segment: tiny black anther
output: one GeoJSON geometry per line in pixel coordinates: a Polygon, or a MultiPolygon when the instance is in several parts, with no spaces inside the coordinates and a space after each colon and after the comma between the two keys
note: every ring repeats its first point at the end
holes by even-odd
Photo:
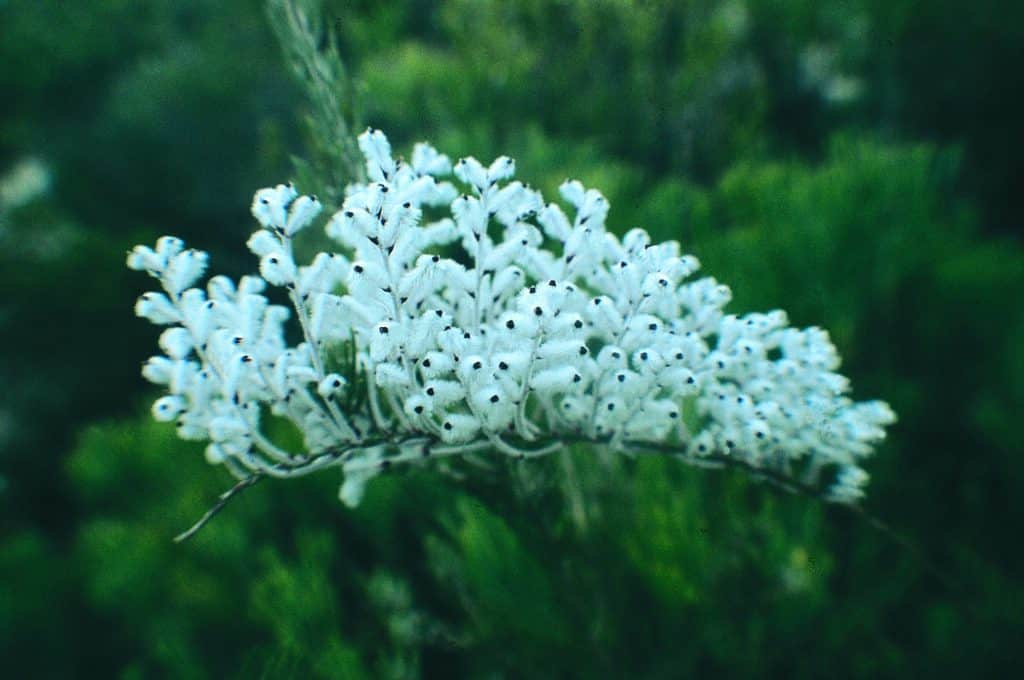
{"type": "Polygon", "coordinates": [[[361,265],[355,265],[353,268],[356,273],[363,273],[364,269],[365,268],[361,265]]]}
{"type": "Polygon", "coordinates": [[[647,361],[649,356],[647,352],[641,352],[640,356],[641,360],[646,361],[647,361]]]}
{"type": "Polygon", "coordinates": [[[582,320],[577,319],[573,324],[576,329],[580,329],[584,326],[582,320]]]}
{"type": "Polygon", "coordinates": [[[422,363],[423,366],[428,368],[431,366],[431,362],[429,358],[428,359],[424,359],[422,363]]]}
{"type": "Polygon", "coordinates": [[[657,323],[652,323],[648,325],[648,329],[651,331],[656,331],[658,327],[657,323]]]}
{"type": "Polygon", "coordinates": [[[449,431],[453,429],[453,425],[449,422],[445,422],[443,426],[445,430],[449,431]]]}
{"type": "Polygon", "coordinates": [[[619,373],[617,376],[617,380],[621,383],[625,382],[627,376],[623,373],[619,373]]]}
{"type": "Polygon", "coordinates": [[[509,366],[506,362],[502,361],[500,362],[499,362],[498,366],[500,370],[508,370],[509,366]]]}
{"type": "Polygon", "coordinates": [[[498,394],[493,394],[489,399],[490,403],[495,403],[499,402],[500,398],[498,394]]]}
{"type": "Polygon", "coordinates": [[[509,329],[513,329],[515,328],[515,324],[514,320],[510,319],[506,321],[506,327],[509,329]]]}
{"type": "Polygon", "coordinates": [[[424,409],[422,405],[416,405],[413,410],[416,414],[420,414],[422,413],[424,409]]]}
{"type": "Polygon", "coordinates": [[[435,254],[431,257],[431,261],[435,263],[439,262],[440,258],[439,256],[435,254]]]}
{"type": "Polygon", "coordinates": [[[536,316],[541,316],[543,313],[543,309],[539,306],[538,306],[534,308],[534,312],[536,316]]]}
{"type": "Polygon", "coordinates": [[[426,387],[426,394],[429,396],[434,396],[436,390],[432,387],[428,387],[427,389],[426,387]]]}
{"type": "Polygon", "coordinates": [[[482,367],[482,362],[480,361],[476,361],[472,364],[472,368],[476,370],[480,370],[482,367]]]}
{"type": "Polygon", "coordinates": [[[388,334],[389,330],[387,326],[382,325],[378,327],[378,330],[379,334],[384,335],[388,334]]]}

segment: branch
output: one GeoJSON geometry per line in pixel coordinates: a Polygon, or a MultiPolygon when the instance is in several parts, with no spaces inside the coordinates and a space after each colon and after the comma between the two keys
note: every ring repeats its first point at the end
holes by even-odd
{"type": "MultiPolygon", "coordinates": [[[[962,584],[925,555],[917,545],[890,525],[860,505],[844,503],[830,505],[836,505],[861,518],[873,529],[914,556],[927,571],[951,591],[962,591],[962,584]]],[[[828,500],[822,490],[774,470],[759,467],[736,457],[719,454],[712,454],[695,460],[738,469],[766,480],[775,487],[823,502],[828,500]]],[[[174,543],[182,543],[193,537],[221,511],[237,495],[246,489],[255,485],[265,478],[265,473],[257,472],[242,479],[232,487],[220,495],[218,501],[190,528],[174,538],[174,543]]],[[[645,442],[624,442],[624,447],[636,453],[670,455],[688,460],[693,458],[674,445],[645,442]]],[[[582,444],[594,446],[607,445],[608,441],[578,436],[552,439],[539,449],[545,453],[573,444],[582,444]]],[[[422,460],[422,455],[408,456],[399,455],[378,461],[373,465],[382,467],[414,460],[422,460]]],[[[354,450],[366,446],[358,446],[328,453],[319,457],[340,461],[354,450]]],[[[436,440],[428,436],[421,445],[427,451],[436,440]]],[[[394,442],[396,449],[409,444],[411,440],[394,442]]],[[[520,455],[512,456],[520,461],[526,457],[516,450],[520,455]]],[[[481,442],[484,446],[493,447],[495,442],[481,442]]],[[[374,445],[380,445],[388,442],[378,441],[374,445]]],[[[476,450],[471,445],[466,451],[476,450]]]]}
{"type": "MultiPolygon", "coordinates": [[[[267,472],[257,471],[242,479],[229,489],[221,494],[216,504],[209,509],[193,526],[173,539],[175,543],[185,542],[196,534],[220,512],[233,497],[269,476],[275,476],[274,471],[280,472],[281,476],[286,476],[289,472],[299,476],[345,460],[354,451],[390,443],[386,440],[366,440],[356,445],[326,452],[311,458],[293,466],[278,464],[270,466],[267,472]]],[[[409,440],[393,442],[396,446],[408,445],[409,440]]]]}
{"type": "Polygon", "coordinates": [[[224,508],[233,497],[246,489],[255,485],[265,477],[262,473],[255,473],[242,479],[232,487],[221,494],[217,503],[213,506],[190,528],[173,539],[175,543],[183,543],[195,535],[224,508]]]}

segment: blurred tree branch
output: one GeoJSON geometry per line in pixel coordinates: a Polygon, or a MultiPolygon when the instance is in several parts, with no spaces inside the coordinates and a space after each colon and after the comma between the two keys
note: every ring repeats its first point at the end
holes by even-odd
{"type": "Polygon", "coordinates": [[[348,183],[365,181],[365,168],[354,134],[360,127],[356,88],[340,56],[335,35],[324,24],[322,16],[323,8],[320,0],[267,0],[267,10],[271,26],[282,48],[286,63],[305,91],[311,108],[304,121],[312,144],[310,161],[293,158],[303,181],[315,183],[325,204],[330,208],[340,206],[344,188],[348,183]]]}

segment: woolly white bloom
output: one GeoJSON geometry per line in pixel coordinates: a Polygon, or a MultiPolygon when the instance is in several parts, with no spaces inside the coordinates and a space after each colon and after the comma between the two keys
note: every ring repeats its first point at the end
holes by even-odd
{"type": "Polygon", "coordinates": [[[315,220],[322,207],[315,197],[300,196],[290,184],[256,191],[251,211],[262,228],[247,241],[261,272],[234,282],[217,275],[203,288],[193,287],[206,268],[207,256],[170,236],[130,251],[127,265],[159,279],[163,292],[145,293],[136,304],[137,315],[169,327],[159,339],[166,356],[152,357],[143,367],[143,376],[168,390],[152,407],[156,419],[176,421],[182,438],[210,440],[206,458],[243,479],[259,476],[291,477],[338,465],[346,473],[341,499],[357,503],[367,480],[389,465],[487,449],[517,457],[545,454],[573,441],[590,441],[625,451],[649,449],[670,452],[691,464],[736,462],[770,477],[798,480],[840,503],[859,501],[868,476],[860,466],[896,417],[884,402],[853,403],[834,348],[824,330],[790,328],[782,311],[738,316],[724,312],[731,290],[712,278],[692,279],[700,264],[673,242],[655,244],[638,228],[620,238],[605,229],[609,205],[600,193],[571,180],[560,188],[569,212],[513,178],[516,164],[505,156],[486,166],[473,158],[451,162],[427,144],[416,145],[410,164],[396,158],[381,131],[368,131],[359,138],[370,183],[349,186],[343,207],[327,222],[326,233],[339,243],[339,253],[320,253],[306,266],[294,261],[292,238],[315,220]],[[306,438],[304,451],[285,451],[267,430],[267,414],[290,420],[306,438]],[[281,288],[292,310],[268,303],[266,285],[281,288]],[[284,326],[292,319],[301,342],[289,347],[284,326]],[[444,178],[452,172],[464,193],[444,178]]]}

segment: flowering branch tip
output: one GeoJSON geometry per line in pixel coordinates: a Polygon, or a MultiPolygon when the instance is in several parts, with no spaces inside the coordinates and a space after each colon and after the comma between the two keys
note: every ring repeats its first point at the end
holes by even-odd
{"type": "Polygon", "coordinates": [[[861,466],[896,418],[885,402],[853,402],[847,379],[838,373],[839,357],[825,330],[792,328],[783,311],[737,315],[725,312],[732,291],[711,277],[696,278],[700,263],[673,241],[657,244],[640,228],[618,237],[604,228],[610,205],[600,193],[570,180],[559,189],[569,211],[513,178],[516,164],[504,156],[487,165],[469,157],[453,163],[429,145],[418,144],[408,162],[394,157],[384,133],[370,129],[359,137],[368,182],[349,186],[341,209],[325,223],[338,252],[318,253],[307,265],[295,261],[293,239],[317,220],[324,207],[314,196],[301,196],[291,184],[258,190],[251,210],[260,227],[246,243],[259,261],[259,273],[235,281],[216,275],[202,288],[195,286],[206,270],[208,256],[169,236],[129,252],[128,266],[156,277],[162,290],[141,296],[135,313],[166,329],[159,338],[163,354],[146,361],[142,375],[167,391],[152,407],[155,418],[176,423],[181,438],[207,441],[206,459],[225,466],[239,481],[180,541],[194,534],[235,494],[265,477],[289,478],[336,466],[345,474],[340,496],[347,504],[359,503],[366,481],[390,466],[486,450],[518,458],[548,454],[570,442],[590,442],[624,451],[640,446],[671,452],[694,465],[734,461],[749,471],[818,491],[826,499],[851,505],[861,499],[868,476],[861,466]],[[302,450],[290,451],[278,437],[286,420],[302,435],[302,450]],[[268,286],[279,288],[291,306],[271,304],[264,292],[268,286]],[[299,343],[286,342],[287,325],[294,324],[299,343]]]}

